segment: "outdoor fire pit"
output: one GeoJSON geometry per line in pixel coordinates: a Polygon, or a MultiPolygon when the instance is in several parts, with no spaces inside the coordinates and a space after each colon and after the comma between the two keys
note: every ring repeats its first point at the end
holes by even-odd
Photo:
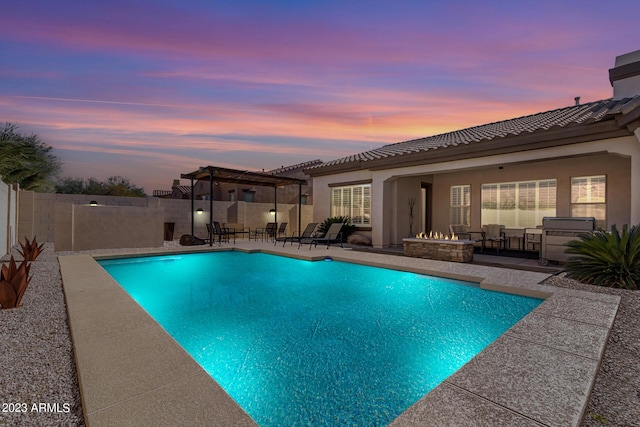
{"type": "Polygon", "coordinates": [[[451,236],[432,232],[427,234],[423,232],[412,238],[407,238],[403,239],[404,245],[404,255],[413,257],[455,262],[469,263],[473,261],[474,242],[470,240],[459,240],[457,236],[452,234],[451,236]]]}

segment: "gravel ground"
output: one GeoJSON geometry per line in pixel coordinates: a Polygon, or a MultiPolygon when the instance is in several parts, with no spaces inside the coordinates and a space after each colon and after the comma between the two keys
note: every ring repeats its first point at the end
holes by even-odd
{"type": "Polygon", "coordinates": [[[52,244],[45,244],[45,250],[31,265],[30,269],[32,278],[19,308],[0,310],[0,340],[2,350],[0,354],[0,425],[13,426],[84,426],[84,420],[81,406],[74,358],[58,262],[52,244]]]}
{"type": "MultiPolygon", "coordinates": [[[[45,250],[31,266],[32,279],[19,309],[0,310],[0,339],[2,351],[0,355],[0,406],[0,426],[84,426],[84,422],[64,298],[57,259],[51,244],[45,244],[45,250]]],[[[583,427],[614,426],[627,427],[640,426],[640,329],[638,322],[640,315],[640,292],[601,288],[583,284],[567,278],[561,274],[548,279],[545,284],[554,286],[620,295],[622,300],[582,425],[583,427]]]]}

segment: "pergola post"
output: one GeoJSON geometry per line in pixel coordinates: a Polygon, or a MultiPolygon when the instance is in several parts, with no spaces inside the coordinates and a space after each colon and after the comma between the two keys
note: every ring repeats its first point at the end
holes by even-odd
{"type": "Polygon", "coordinates": [[[192,176],[190,180],[191,184],[191,236],[194,236],[194,228],[195,216],[194,187],[194,179],[192,176]]]}
{"type": "Polygon", "coordinates": [[[274,243],[277,236],[278,226],[278,221],[277,214],[278,216],[277,209],[277,185],[275,185],[274,188],[274,204],[275,216],[274,221],[275,219],[274,234],[274,243]]]}
{"type": "Polygon", "coordinates": [[[301,236],[301,216],[302,196],[302,185],[300,182],[298,185],[299,189],[298,206],[298,236],[301,236]]]}
{"type": "Polygon", "coordinates": [[[209,226],[208,230],[209,234],[209,239],[210,247],[213,246],[213,172],[211,169],[209,172],[209,203],[209,226]]]}

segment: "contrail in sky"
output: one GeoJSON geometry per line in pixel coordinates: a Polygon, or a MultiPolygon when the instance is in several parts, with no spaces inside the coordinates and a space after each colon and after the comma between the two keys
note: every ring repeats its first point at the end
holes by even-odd
{"type": "Polygon", "coordinates": [[[183,108],[185,107],[180,105],[164,104],[138,103],[132,102],[115,101],[93,100],[81,99],[63,98],[49,97],[27,96],[11,96],[15,98],[57,101],[69,102],[86,103],[109,104],[123,105],[144,106],[158,107],[171,108],[183,108]]]}

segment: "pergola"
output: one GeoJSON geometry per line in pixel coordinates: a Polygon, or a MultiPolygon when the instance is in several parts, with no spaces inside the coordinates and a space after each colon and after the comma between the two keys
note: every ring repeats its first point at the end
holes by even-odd
{"type": "MultiPolygon", "coordinates": [[[[306,180],[275,175],[267,173],[255,172],[224,168],[215,166],[199,167],[199,169],[191,173],[181,174],[181,178],[186,179],[190,179],[191,185],[191,234],[194,235],[195,211],[194,213],[195,203],[194,186],[196,181],[209,181],[209,189],[210,215],[209,214],[210,230],[213,226],[213,188],[214,182],[223,182],[248,185],[251,186],[262,186],[274,188],[274,198],[275,222],[278,223],[277,218],[277,188],[291,185],[298,185],[299,192],[298,203],[298,233],[300,233],[302,194],[302,185],[307,184],[306,180]]],[[[213,243],[210,235],[210,246],[213,243]]]]}

